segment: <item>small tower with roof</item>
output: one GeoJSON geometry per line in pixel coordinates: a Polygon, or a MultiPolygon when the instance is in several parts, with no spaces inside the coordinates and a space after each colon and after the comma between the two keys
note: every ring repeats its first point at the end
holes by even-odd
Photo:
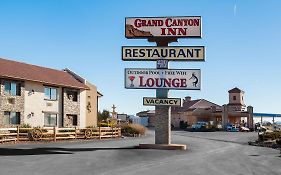
{"type": "Polygon", "coordinates": [[[236,87],[228,91],[229,93],[229,98],[228,109],[231,111],[245,111],[246,107],[244,100],[244,94],[245,92],[240,89],[236,87]]]}

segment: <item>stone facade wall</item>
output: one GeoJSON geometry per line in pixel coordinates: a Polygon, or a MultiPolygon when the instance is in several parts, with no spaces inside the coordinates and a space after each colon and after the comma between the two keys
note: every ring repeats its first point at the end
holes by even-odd
{"type": "Polygon", "coordinates": [[[72,126],[73,121],[73,117],[68,116],[71,115],[76,115],[77,117],[77,126],[81,125],[80,124],[80,99],[80,91],[76,89],[64,88],[63,89],[63,127],[72,127],[73,125],[72,126]],[[73,91],[77,92],[77,101],[75,101],[71,100],[71,96],[70,98],[67,93],[69,91],[73,91]]]}
{"type": "Polygon", "coordinates": [[[4,113],[5,111],[16,112],[20,112],[20,124],[23,124],[24,122],[24,91],[25,93],[24,82],[22,81],[17,81],[5,79],[0,79],[0,127],[11,127],[14,125],[4,125],[3,123],[4,117],[4,113]],[[4,82],[6,81],[10,81],[18,83],[20,83],[21,87],[20,88],[20,96],[13,96],[5,92],[4,82]]]}

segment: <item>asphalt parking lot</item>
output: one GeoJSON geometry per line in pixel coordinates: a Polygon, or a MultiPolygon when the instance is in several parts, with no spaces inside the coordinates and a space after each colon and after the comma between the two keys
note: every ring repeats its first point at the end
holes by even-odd
{"type": "Polygon", "coordinates": [[[115,140],[98,140],[82,142],[69,142],[34,144],[10,145],[0,145],[0,166],[1,174],[10,175],[20,174],[27,175],[47,175],[54,174],[67,175],[74,174],[87,175],[104,174],[102,175],[120,174],[124,175],[139,174],[145,175],[148,174],[174,174],[186,174],[195,175],[199,174],[214,175],[258,175],[260,174],[281,175],[281,158],[278,150],[268,148],[249,146],[247,142],[256,138],[256,133],[205,132],[200,132],[172,131],[172,142],[175,143],[187,144],[188,150],[184,151],[176,150],[159,150],[139,149],[133,148],[140,143],[154,143],[154,137],[153,131],[149,131],[147,136],[139,138],[126,138],[115,140]]]}

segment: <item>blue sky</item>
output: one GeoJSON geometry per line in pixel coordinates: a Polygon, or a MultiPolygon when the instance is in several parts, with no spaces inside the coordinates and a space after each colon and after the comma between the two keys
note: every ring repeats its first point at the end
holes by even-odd
{"type": "Polygon", "coordinates": [[[47,0],[43,1],[33,0],[0,0],[0,57],[57,69],[69,68],[96,85],[103,96],[100,101],[100,109],[110,109],[113,104],[117,106],[116,110],[120,113],[134,114],[139,111],[154,108],[142,106],[142,96],[155,97],[155,90],[129,90],[124,88],[124,68],[155,68],[156,62],[122,62],[121,57],[121,46],[143,46],[156,45],[152,43],[148,43],[146,39],[126,39],[124,35],[124,23],[125,17],[152,16],[202,16],[203,26],[203,39],[179,39],[178,43],[170,44],[178,46],[204,45],[206,49],[206,62],[170,62],[170,68],[200,68],[202,72],[202,91],[182,91],[170,90],[170,97],[181,97],[190,96],[194,99],[203,98],[221,105],[228,103],[228,90],[236,86],[245,91],[245,99],[246,105],[252,105],[255,112],[281,113],[281,63],[280,59],[281,43],[281,13],[280,9],[281,1],[275,0],[262,1],[258,0],[174,0],[143,0],[139,1],[125,0],[114,1],[104,0],[47,0]]]}

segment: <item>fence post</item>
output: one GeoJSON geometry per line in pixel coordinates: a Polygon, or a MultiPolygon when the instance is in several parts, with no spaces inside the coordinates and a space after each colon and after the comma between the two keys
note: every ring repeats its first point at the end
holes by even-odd
{"type": "Polygon", "coordinates": [[[113,131],[114,138],[116,138],[116,128],[114,126],[113,131]]]}
{"type": "Polygon", "coordinates": [[[113,138],[113,124],[111,127],[111,138],[113,138]]]}
{"type": "Polygon", "coordinates": [[[77,139],[77,127],[75,125],[75,139],[77,139]]]}
{"type": "Polygon", "coordinates": [[[17,141],[19,141],[19,126],[17,126],[17,141]]]}
{"type": "Polygon", "coordinates": [[[54,135],[54,140],[56,143],[56,127],[54,125],[53,129],[54,135]]]}
{"type": "Polygon", "coordinates": [[[101,139],[101,127],[99,125],[99,139],[101,139]]]}

